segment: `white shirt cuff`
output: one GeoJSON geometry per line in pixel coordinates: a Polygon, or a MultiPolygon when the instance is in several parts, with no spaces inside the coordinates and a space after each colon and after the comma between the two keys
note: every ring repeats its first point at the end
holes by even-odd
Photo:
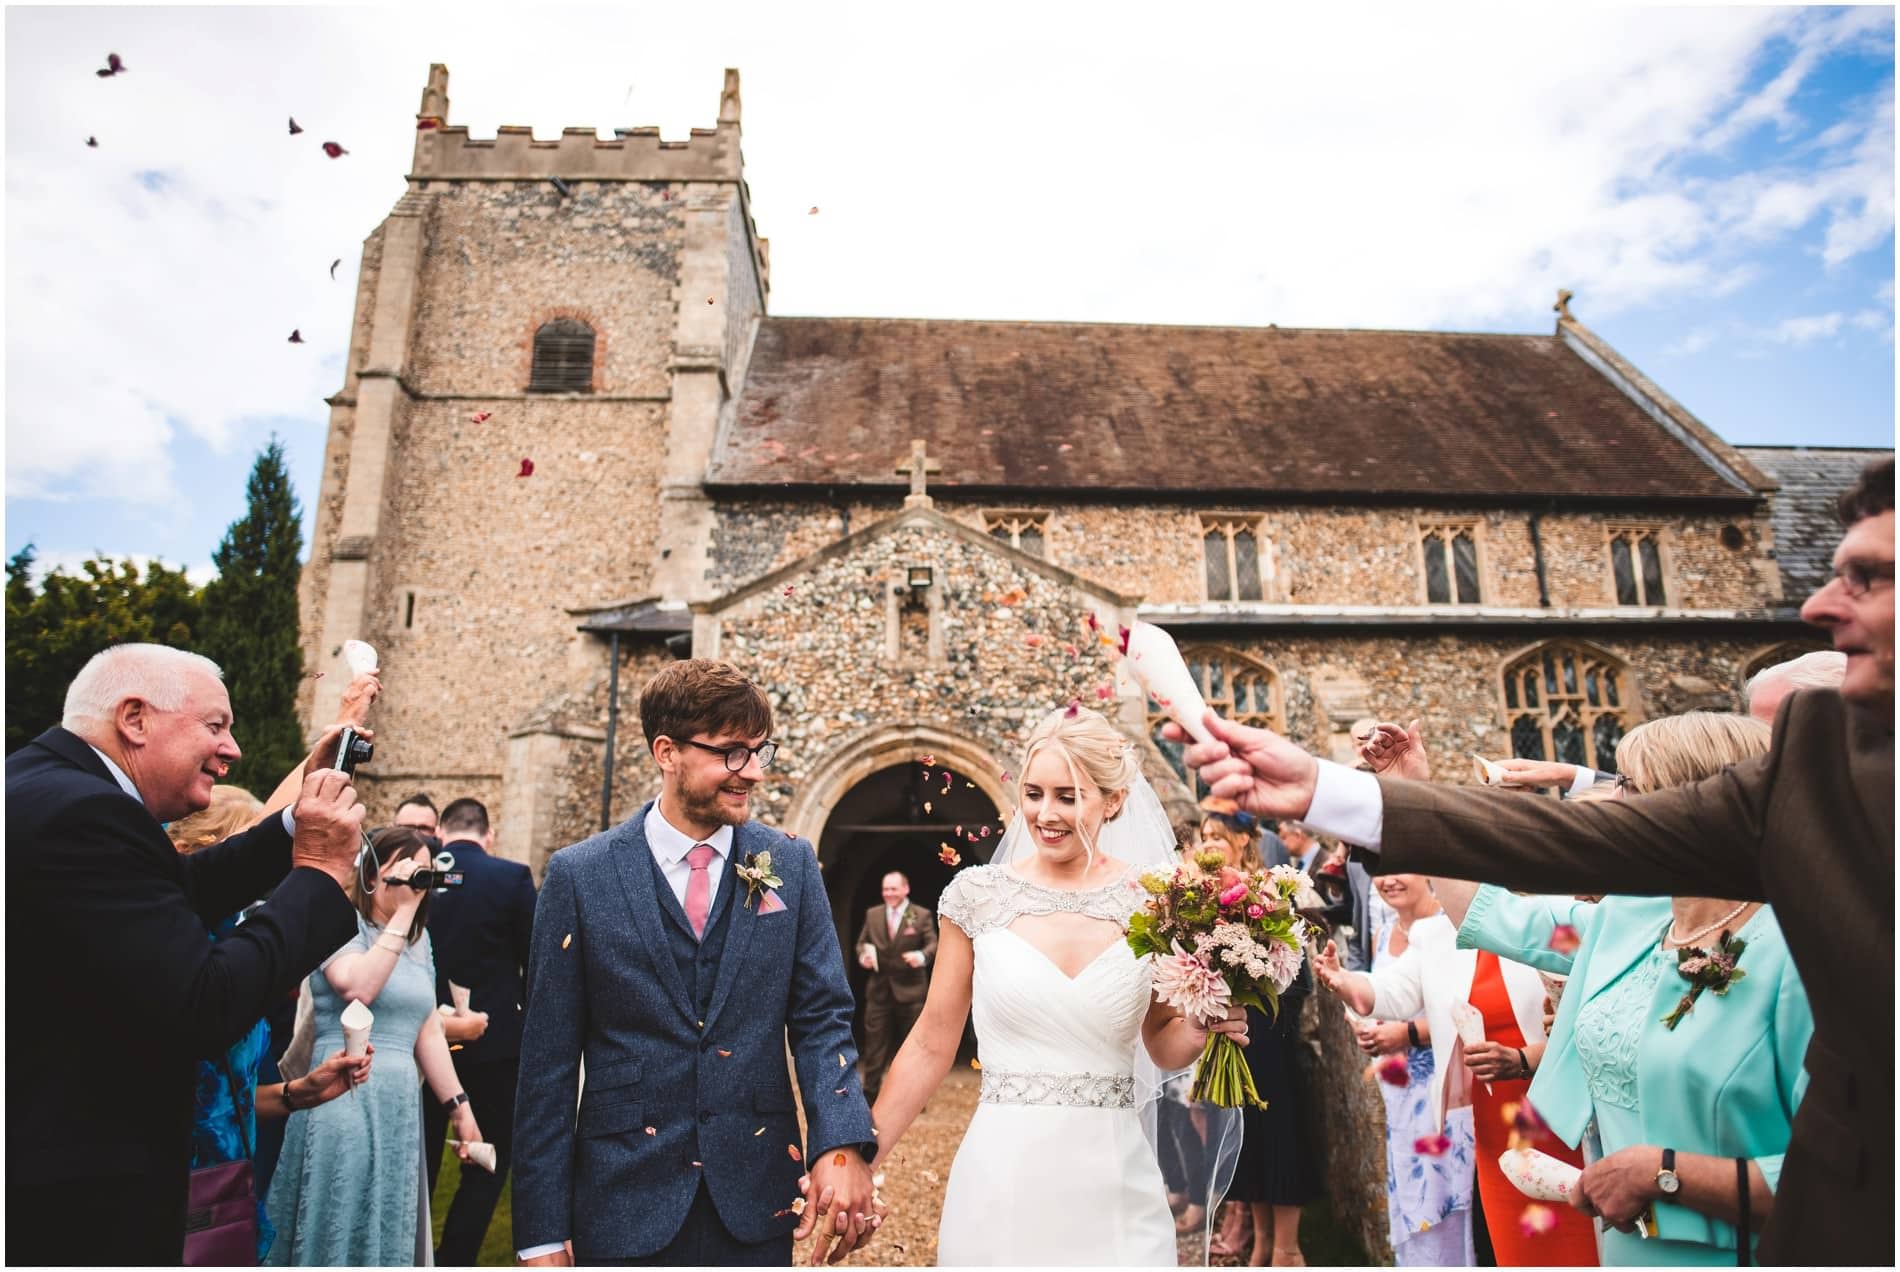
{"type": "Polygon", "coordinates": [[[1322,834],[1370,849],[1380,848],[1383,817],[1383,799],[1377,778],[1372,774],[1320,758],[1315,790],[1308,813],[1301,821],[1322,834]]]}
{"type": "Polygon", "coordinates": [[[565,1249],[565,1241],[548,1244],[539,1245],[516,1252],[519,1260],[526,1260],[551,1254],[562,1253],[565,1249]]]}
{"type": "Polygon", "coordinates": [[[282,824],[286,832],[294,838],[296,828],[293,815],[294,804],[285,807],[282,812],[282,824]]]}
{"type": "Polygon", "coordinates": [[[1574,767],[1576,771],[1572,782],[1566,792],[1566,797],[1573,797],[1586,790],[1590,789],[1598,780],[1599,774],[1589,767],[1579,765],[1574,767]]]}

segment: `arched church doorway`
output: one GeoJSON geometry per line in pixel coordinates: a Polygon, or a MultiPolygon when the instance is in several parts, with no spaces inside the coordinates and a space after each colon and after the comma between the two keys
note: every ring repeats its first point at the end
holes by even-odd
{"type": "Polygon", "coordinates": [[[853,1029],[862,1044],[862,1019],[868,973],[857,964],[856,941],[870,908],[881,905],[881,882],[887,873],[898,870],[909,879],[911,902],[936,912],[940,895],[957,870],[939,859],[945,843],[957,849],[963,867],[986,862],[1004,829],[999,810],[982,788],[957,769],[907,762],[875,771],[858,781],[834,805],[818,839],[818,853],[851,986],[858,1005],[853,1029]]]}

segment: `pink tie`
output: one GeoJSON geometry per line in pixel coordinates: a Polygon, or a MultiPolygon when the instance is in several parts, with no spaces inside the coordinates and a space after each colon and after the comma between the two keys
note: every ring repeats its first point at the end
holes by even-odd
{"type": "Polygon", "coordinates": [[[897,935],[900,922],[900,911],[893,910],[888,912],[888,916],[889,936],[893,938],[897,935]]]}
{"type": "Polygon", "coordinates": [[[691,869],[684,902],[685,912],[697,938],[703,936],[710,906],[710,881],[707,871],[709,865],[717,855],[715,849],[706,844],[697,844],[686,856],[691,869]]]}

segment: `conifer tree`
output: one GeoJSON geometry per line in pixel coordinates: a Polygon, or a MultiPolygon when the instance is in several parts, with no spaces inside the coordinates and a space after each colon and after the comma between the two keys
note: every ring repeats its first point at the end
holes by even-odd
{"type": "Polygon", "coordinates": [[[220,664],[232,704],[235,732],[244,754],[227,779],[264,798],[306,751],[295,707],[302,669],[298,624],[298,589],[301,536],[299,513],[279,442],[275,437],[257,459],[247,483],[247,514],[231,525],[212,558],[219,574],[204,590],[202,652],[220,664]]]}

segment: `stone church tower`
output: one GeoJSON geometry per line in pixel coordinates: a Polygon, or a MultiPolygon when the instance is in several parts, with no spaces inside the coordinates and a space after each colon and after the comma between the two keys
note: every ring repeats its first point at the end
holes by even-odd
{"type": "MultiPolygon", "coordinates": [[[[382,650],[388,695],[377,709],[379,758],[368,786],[379,812],[411,787],[483,798],[500,815],[502,850],[524,860],[570,822],[545,802],[548,773],[591,745],[596,769],[604,731],[598,710],[563,711],[570,690],[598,678],[605,656],[577,635],[575,614],[651,596],[675,605],[704,598],[712,507],[700,485],[716,430],[730,412],[768,291],[767,245],[752,222],[740,155],[739,77],[728,70],[715,126],[667,143],[656,128],[627,129],[610,141],[578,128],[549,143],[516,126],[484,141],[449,123],[448,69],[433,65],[422,97],[408,191],[365,244],[344,386],[333,398],[315,546],[303,585],[304,642],[310,665],[335,672],[342,640],[364,636],[382,650]]],[[[306,705],[312,722],[332,717],[346,677],[333,673],[315,682],[306,705]]]]}

